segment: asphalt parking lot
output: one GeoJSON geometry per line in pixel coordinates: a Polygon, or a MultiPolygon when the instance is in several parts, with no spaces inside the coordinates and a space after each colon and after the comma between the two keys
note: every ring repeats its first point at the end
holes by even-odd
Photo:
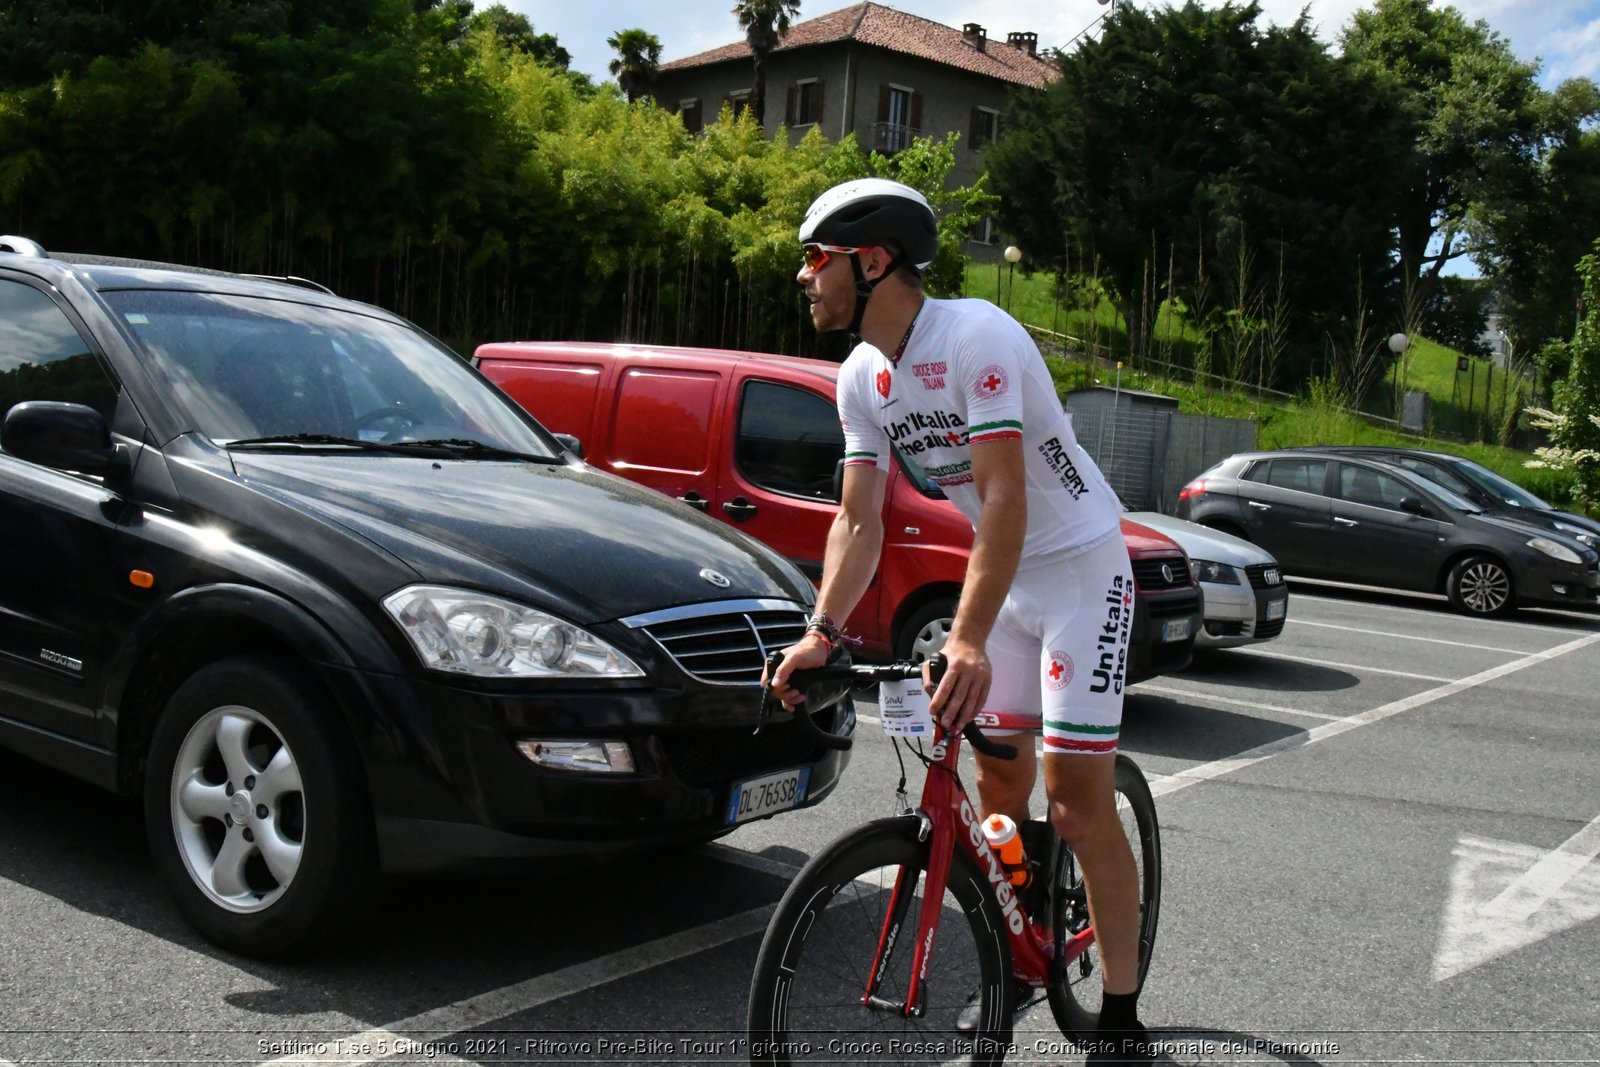
{"type": "MultiPolygon", "coordinates": [[[[1296,583],[1284,637],[1259,647],[1204,655],[1190,671],[1131,689],[1123,744],[1150,776],[1162,822],[1165,878],[1161,928],[1142,1005],[1176,1063],[1599,1062],[1600,917],[1600,616],[1530,611],[1512,621],[1465,619],[1427,600],[1296,583]]],[[[178,917],[150,871],[136,807],[15,759],[0,759],[0,1064],[243,1063],[743,1063],[742,1025],[749,974],[767,917],[799,863],[849,826],[892,811],[899,769],[887,742],[866,725],[843,787],[818,809],[745,827],[710,847],[507,879],[443,879],[400,883],[380,902],[373,928],[333,954],[292,964],[245,961],[202,944],[178,917]]],[[[1015,1063],[1080,1063],[1041,1005],[1022,1014],[1015,1063]]]]}

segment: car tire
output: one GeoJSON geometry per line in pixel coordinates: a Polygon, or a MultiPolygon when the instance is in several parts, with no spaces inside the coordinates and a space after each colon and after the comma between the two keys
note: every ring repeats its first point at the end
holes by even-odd
{"type": "Polygon", "coordinates": [[[944,647],[958,605],[954,598],[940,597],[926,604],[911,615],[901,627],[895,641],[895,652],[898,659],[919,662],[929,658],[944,647]]]}
{"type": "Polygon", "coordinates": [[[364,777],[353,746],[325,696],[302,669],[278,660],[234,657],[205,666],[180,685],[168,701],[154,730],[144,788],[145,822],[154,864],[183,915],[209,942],[250,957],[273,957],[299,953],[358,928],[357,918],[375,913],[381,891],[373,820],[364,777]]]}
{"type": "Polygon", "coordinates": [[[1512,578],[1505,565],[1495,558],[1485,555],[1472,555],[1459,560],[1451,570],[1447,579],[1447,592],[1451,605],[1460,612],[1481,616],[1494,616],[1508,614],[1514,609],[1512,578]]]}

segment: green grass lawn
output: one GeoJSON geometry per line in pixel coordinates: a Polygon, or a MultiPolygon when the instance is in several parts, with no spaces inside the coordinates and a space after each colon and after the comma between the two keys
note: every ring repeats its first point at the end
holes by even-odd
{"type": "MultiPolygon", "coordinates": [[[[1361,410],[1375,418],[1395,419],[1397,389],[1425,391],[1430,397],[1430,433],[1419,439],[1309,396],[1256,398],[1251,392],[1203,388],[1188,381],[1123,367],[1121,385],[1177,397],[1184,412],[1256,420],[1258,448],[1280,448],[1321,444],[1366,444],[1429,448],[1471,458],[1560,507],[1573,507],[1570,474],[1525,466],[1533,454],[1477,440],[1499,441],[1505,412],[1518,408],[1516,386],[1501,369],[1483,360],[1471,360],[1469,373],[1456,370],[1460,352],[1418,337],[1401,368],[1369,391],[1361,410]]],[[[993,300],[1024,324],[1075,339],[1060,348],[1044,343],[1047,358],[1062,394],[1098,383],[1111,384],[1116,351],[1125,351],[1126,332],[1116,311],[1104,300],[1093,309],[1065,306],[1057,299],[1054,278],[1041,273],[1030,276],[1002,265],[969,263],[964,295],[993,300]],[[1100,364],[1081,358],[1085,350],[1102,356],[1100,364]]],[[[1167,362],[1183,362],[1182,350],[1197,339],[1187,323],[1163,313],[1151,329],[1158,353],[1165,348],[1180,354],[1167,362]]]]}

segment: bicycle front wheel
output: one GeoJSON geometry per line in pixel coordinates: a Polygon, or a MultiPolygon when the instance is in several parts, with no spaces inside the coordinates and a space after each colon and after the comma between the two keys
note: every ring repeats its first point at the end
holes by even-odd
{"type": "MultiPolygon", "coordinates": [[[[1159,830],[1153,798],[1144,776],[1133,761],[1119,753],[1116,760],[1115,785],[1117,811],[1134,858],[1140,895],[1139,951],[1139,982],[1142,987],[1150,962],[1158,922],[1161,888],[1161,854],[1159,830]]],[[[1081,1042],[1091,1041],[1097,1033],[1099,1006],[1103,990],[1099,946],[1091,945],[1082,955],[1064,964],[1061,979],[1048,985],[1048,998],[1056,1023],[1067,1036],[1081,1042]]],[[[1063,842],[1057,841],[1049,896],[1057,959],[1067,939],[1089,927],[1090,920],[1082,872],[1074,855],[1063,842]]]]}
{"type": "Polygon", "coordinates": [[[964,851],[955,852],[933,951],[916,1004],[906,1005],[921,904],[926,893],[928,845],[917,840],[919,819],[901,816],[870,823],[831,844],[808,863],[782,898],[763,940],[752,982],[748,1018],[751,1063],[785,1065],[810,1061],[890,1063],[968,1063],[993,1066],[1002,1063],[1011,1038],[1011,964],[1004,919],[982,873],[964,851]],[[980,1026],[976,1034],[957,1033],[955,1021],[975,990],[980,1000],[980,1026]]]}

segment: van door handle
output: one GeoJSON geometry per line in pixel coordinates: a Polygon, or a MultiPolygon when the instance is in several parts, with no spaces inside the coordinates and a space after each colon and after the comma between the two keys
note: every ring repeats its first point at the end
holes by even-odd
{"type": "Polygon", "coordinates": [[[709,504],[708,500],[700,496],[697,492],[690,490],[684,495],[677,498],[681,501],[703,512],[708,511],[709,504]]]}
{"type": "Polygon", "coordinates": [[[730,501],[726,502],[722,505],[723,510],[736,521],[742,522],[754,515],[758,511],[757,507],[749,503],[746,498],[739,496],[730,501]]]}

